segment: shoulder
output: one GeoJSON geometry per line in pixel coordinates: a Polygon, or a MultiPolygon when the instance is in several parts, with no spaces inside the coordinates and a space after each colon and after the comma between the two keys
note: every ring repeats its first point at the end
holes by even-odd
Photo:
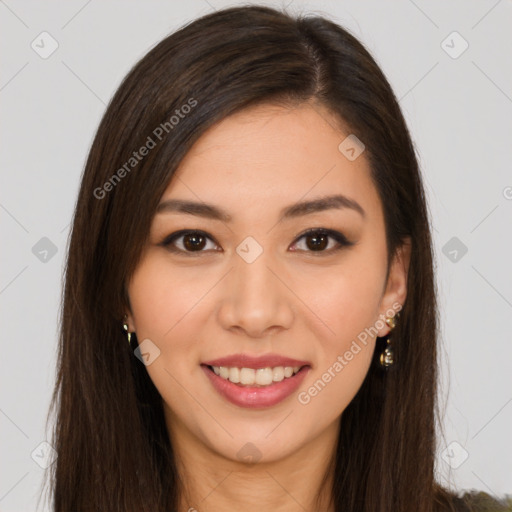
{"type": "Polygon", "coordinates": [[[481,491],[471,491],[469,492],[465,492],[462,496],[453,498],[453,503],[456,508],[457,512],[512,512],[512,496],[507,495],[503,498],[499,499],[481,491]]]}

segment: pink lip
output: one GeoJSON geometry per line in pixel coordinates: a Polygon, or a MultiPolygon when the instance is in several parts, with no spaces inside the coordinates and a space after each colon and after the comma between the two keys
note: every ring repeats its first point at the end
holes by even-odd
{"type": "Polygon", "coordinates": [[[201,367],[218,393],[230,402],[238,406],[248,408],[262,408],[274,406],[290,396],[300,385],[311,368],[310,366],[305,366],[292,377],[283,380],[264,387],[246,387],[235,384],[215,374],[206,364],[202,364],[201,367]]]}
{"type": "Polygon", "coordinates": [[[221,367],[220,366],[228,367],[247,368],[257,369],[269,367],[272,368],[280,366],[288,366],[292,367],[299,366],[311,366],[311,363],[307,361],[302,361],[274,354],[269,354],[261,356],[251,356],[247,354],[235,354],[230,356],[224,357],[217,359],[203,362],[204,365],[221,367]]]}

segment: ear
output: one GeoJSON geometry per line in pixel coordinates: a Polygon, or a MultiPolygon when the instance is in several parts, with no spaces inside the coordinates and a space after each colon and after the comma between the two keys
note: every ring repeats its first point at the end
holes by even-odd
{"type": "Polygon", "coordinates": [[[130,311],[125,311],[125,315],[123,318],[123,325],[125,322],[128,326],[128,330],[130,333],[135,332],[135,326],[133,321],[133,317],[130,311]]]}
{"type": "MultiPolygon", "coordinates": [[[[402,245],[398,247],[391,261],[388,278],[381,301],[380,308],[380,318],[384,319],[389,316],[394,316],[402,308],[407,296],[407,283],[411,252],[411,239],[407,238],[402,245]]],[[[391,329],[384,321],[384,327],[379,330],[378,336],[382,337],[388,334],[391,329]]]]}

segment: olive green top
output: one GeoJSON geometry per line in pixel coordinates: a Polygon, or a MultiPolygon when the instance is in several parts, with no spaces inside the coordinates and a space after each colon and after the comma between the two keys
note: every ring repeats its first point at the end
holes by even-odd
{"type": "Polygon", "coordinates": [[[512,496],[508,495],[502,498],[498,498],[481,491],[472,491],[464,493],[461,497],[455,498],[455,504],[457,512],[512,512],[512,496]]]}

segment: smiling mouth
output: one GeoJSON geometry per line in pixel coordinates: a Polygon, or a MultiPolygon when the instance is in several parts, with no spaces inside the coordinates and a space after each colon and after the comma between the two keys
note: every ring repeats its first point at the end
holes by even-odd
{"type": "Polygon", "coordinates": [[[212,372],[221,378],[234,384],[240,387],[268,387],[285,380],[291,379],[300,372],[305,369],[309,368],[309,365],[297,366],[281,366],[260,368],[256,369],[243,367],[231,367],[204,365],[212,372]]]}

